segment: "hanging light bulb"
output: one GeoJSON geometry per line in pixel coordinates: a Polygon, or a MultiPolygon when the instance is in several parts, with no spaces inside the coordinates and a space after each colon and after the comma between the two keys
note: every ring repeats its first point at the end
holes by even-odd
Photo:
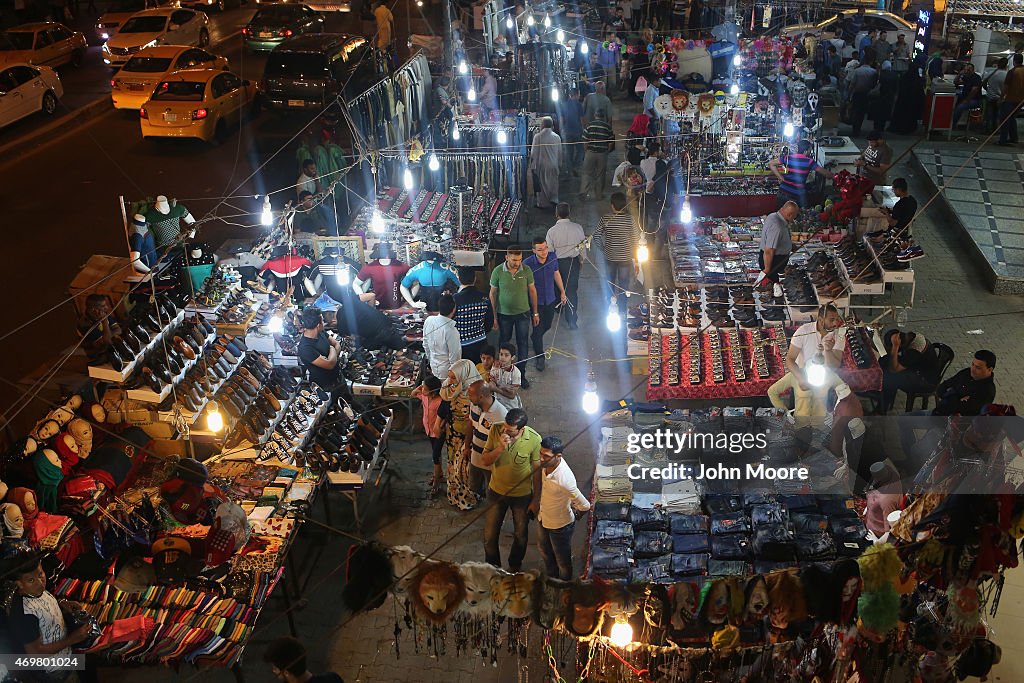
{"type": "Polygon", "coordinates": [[[587,55],[589,51],[588,43],[584,40],[581,40],[579,47],[580,53],[583,55],[587,55]]]}
{"type": "Polygon", "coordinates": [[[624,617],[617,617],[616,621],[613,625],[610,632],[610,642],[612,646],[622,648],[632,643],[633,631],[631,625],[626,621],[624,617]]]}
{"type": "Polygon", "coordinates": [[[559,43],[564,43],[565,37],[564,31],[562,29],[558,29],[556,33],[556,41],[559,43]]]}
{"type": "Polygon", "coordinates": [[[283,320],[280,316],[275,314],[271,317],[267,323],[268,330],[273,334],[280,333],[283,329],[283,320]]]}
{"type": "Polygon", "coordinates": [[[273,215],[271,206],[269,196],[266,196],[263,203],[261,215],[261,224],[268,227],[273,225],[273,215]]]}
{"type": "Polygon", "coordinates": [[[507,16],[505,24],[507,29],[513,29],[514,27],[514,23],[511,14],[507,16]]]}
{"type": "Polygon", "coordinates": [[[452,139],[458,141],[461,136],[457,123],[453,123],[452,136],[451,134],[452,139]]]}
{"type": "Polygon", "coordinates": [[[385,223],[383,217],[379,211],[376,208],[373,212],[370,223],[371,231],[379,234],[385,232],[385,223]]]}
{"type": "Polygon", "coordinates": [[[336,274],[336,281],[339,286],[349,286],[351,279],[349,268],[347,265],[341,264],[336,274]]]}
{"type": "Polygon", "coordinates": [[[535,25],[535,20],[532,14],[532,13],[527,16],[527,25],[531,27],[535,25]]]}
{"type": "Polygon", "coordinates": [[[649,259],[649,250],[645,236],[641,236],[637,251],[637,261],[640,263],[646,263],[649,259]]]}
{"type": "Polygon", "coordinates": [[[460,60],[458,64],[458,72],[460,75],[464,75],[468,73],[468,68],[465,60],[460,60]]]}
{"type": "Polygon", "coordinates": [[[471,86],[467,93],[467,98],[469,102],[476,102],[476,93],[475,88],[471,86]]]}
{"type": "Polygon", "coordinates": [[[693,219],[693,215],[691,207],[688,199],[685,199],[681,211],[681,221],[684,223],[690,223],[693,219]]]}
{"type": "Polygon", "coordinates": [[[506,144],[508,140],[506,131],[502,128],[499,128],[496,135],[496,139],[497,143],[502,145],[506,144]]]}
{"type": "Polygon", "coordinates": [[[606,326],[610,332],[617,332],[621,330],[622,322],[617,303],[613,297],[606,320],[606,326]]]}
{"type": "Polygon", "coordinates": [[[219,410],[219,406],[215,401],[211,401],[209,405],[209,410],[207,414],[207,426],[210,431],[214,432],[218,432],[222,430],[224,426],[223,418],[219,410]]]}
{"type": "Polygon", "coordinates": [[[738,67],[742,66],[742,57],[740,53],[736,53],[733,58],[732,62],[734,67],[738,67]]]}
{"type": "Polygon", "coordinates": [[[557,85],[553,85],[551,89],[551,98],[553,102],[558,102],[560,95],[557,85]]]}
{"type": "Polygon", "coordinates": [[[735,83],[733,83],[730,87],[730,94],[734,96],[738,95],[740,91],[739,85],[735,83]]]}
{"type": "Polygon", "coordinates": [[[822,353],[819,351],[807,364],[804,368],[808,383],[813,386],[819,387],[824,385],[826,378],[826,370],[822,353]]]}
{"type": "Polygon", "coordinates": [[[429,158],[428,165],[429,170],[435,172],[439,170],[440,166],[439,161],[436,154],[431,154],[429,158]]]}
{"type": "Polygon", "coordinates": [[[550,28],[552,24],[549,14],[546,14],[544,20],[543,19],[543,24],[545,28],[550,28]]]}
{"type": "Polygon", "coordinates": [[[597,391],[596,379],[592,367],[588,368],[588,374],[582,397],[582,408],[586,414],[595,414],[599,408],[599,398],[597,391]]]}
{"type": "Polygon", "coordinates": [[[795,129],[792,123],[787,121],[785,125],[783,130],[784,136],[788,138],[793,136],[795,132],[795,129]]]}
{"type": "Polygon", "coordinates": [[[405,168],[403,175],[403,185],[406,191],[412,191],[414,186],[414,181],[413,176],[409,168],[405,168]]]}

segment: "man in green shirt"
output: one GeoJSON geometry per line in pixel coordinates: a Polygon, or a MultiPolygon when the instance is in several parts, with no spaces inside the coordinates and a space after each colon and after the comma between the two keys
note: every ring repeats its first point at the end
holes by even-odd
{"type": "Polygon", "coordinates": [[[514,538],[508,557],[510,571],[520,571],[528,543],[529,518],[538,514],[541,489],[540,447],[541,437],[535,430],[527,426],[529,416],[520,408],[514,408],[507,413],[504,421],[492,425],[481,459],[483,466],[492,468],[487,496],[488,506],[485,517],[484,540],[486,561],[497,567],[502,567],[498,541],[502,526],[508,511],[512,510],[514,525],[514,538]]]}
{"type": "Polygon", "coordinates": [[[511,245],[506,252],[505,262],[494,268],[491,274],[489,296],[494,316],[494,326],[499,327],[499,343],[511,342],[514,331],[516,338],[515,342],[520,358],[517,364],[521,374],[521,387],[526,390],[530,386],[526,376],[527,362],[531,328],[540,324],[538,301],[533,271],[528,267],[523,267],[523,251],[518,245],[511,245]]]}

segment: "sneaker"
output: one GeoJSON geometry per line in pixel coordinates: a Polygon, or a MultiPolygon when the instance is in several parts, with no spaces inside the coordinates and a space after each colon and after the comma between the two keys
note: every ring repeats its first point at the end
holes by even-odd
{"type": "Polygon", "coordinates": [[[925,256],[923,249],[917,245],[913,245],[897,254],[897,260],[901,262],[908,262],[925,256]]]}
{"type": "Polygon", "coordinates": [[[777,298],[783,296],[783,288],[779,283],[775,283],[773,287],[773,296],[777,298]]]}

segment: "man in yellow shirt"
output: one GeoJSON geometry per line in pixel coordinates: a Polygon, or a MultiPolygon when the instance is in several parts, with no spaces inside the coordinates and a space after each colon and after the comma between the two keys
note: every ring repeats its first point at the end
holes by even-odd
{"type": "Polygon", "coordinates": [[[390,49],[393,36],[393,31],[394,17],[392,13],[382,0],[374,0],[373,5],[373,13],[376,21],[377,29],[377,47],[382,51],[386,51],[390,49]]]}
{"type": "Polygon", "coordinates": [[[484,540],[486,561],[497,567],[502,567],[498,542],[501,528],[508,511],[512,510],[514,525],[514,538],[508,557],[509,570],[519,572],[528,544],[529,519],[538,515],[543,472],[539,466],[541,437],[535,430],[527,426],[528,416],[521,407],[508,410],[504,422],[493,423],[481,457],[482,466],[491,468],[491,477],[487,493],[488,506],[485,517],[484,540]]]}

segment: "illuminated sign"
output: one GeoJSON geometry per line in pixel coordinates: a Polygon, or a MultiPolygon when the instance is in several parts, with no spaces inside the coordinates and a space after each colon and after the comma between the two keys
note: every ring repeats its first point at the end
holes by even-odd
{"type": "Polygon", "coordinates": [[[927,58],[930,41],[932,12],[925,10],[919,10],[918,15],[917,28],[914,40],[912,55],[911,59],[916,62],[919,56],[923,55],[927,58]]]}

